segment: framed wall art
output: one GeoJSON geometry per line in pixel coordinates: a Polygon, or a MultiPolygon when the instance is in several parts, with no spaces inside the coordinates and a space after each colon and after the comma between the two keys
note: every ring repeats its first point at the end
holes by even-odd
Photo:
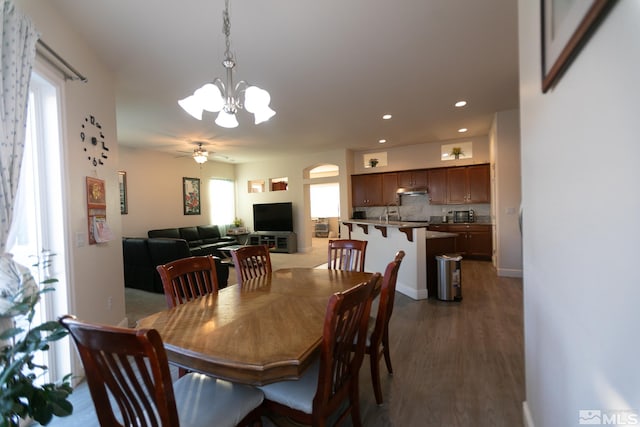
{"type": "Polygon", "coordinates": [[[105,181],[94,177],[86,177],[86,188],[87,210],[89,244],[104,243],[114,238],[113,234],[108,225],[106,219],[106,192],[105,181]]]}
{"type": "Polygon", "coordinates": [[[200,178],[193,178],[183,177],[183,199],[184,215],[201,215],[200,185],[200,178]]]}
{"type": "Polygon", "coordinates": [[[128,214],[127,188],[126,173],[125,171],[118,171],[119,184],[120,200],[120,214],[128,214]]]}
{"type": "Polygon", "coordinates": [[[592,34],[616,0],[541,0],[542,41],[542,92],[545,93],[555,85],[592,34]]]}

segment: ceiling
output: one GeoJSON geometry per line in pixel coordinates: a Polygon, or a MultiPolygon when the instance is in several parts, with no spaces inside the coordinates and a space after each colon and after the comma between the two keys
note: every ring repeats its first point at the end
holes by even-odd
{"type": "Polygon", "coordinates": [[[203,84],[225,74],[221,63],[225,48],[222,21],[223,0],[49,0],[115,74],[118,141],[121,145],[178,153],[192,151],[198,141],[216,155],[213,159],[238,163],[260,161],[287,153],[317,152],[343,148],[370,150],[488,134],[494,112],[518,108],[517,2],[510,0],[324,0],[231,0],[231,49],[236,57],[235,81],[245,80],[269,91],[276,116],[264,124],[253,125],[253,116],[245,111],[238,112],[239,128],[223,129],[214,124],[215,114],[205,112],[202,122],[192,118],[179,107],[176,100],[186,97],[203,84]],[[454,108],[455,101],[466,99],[467,107],[454,108]],[[392,120],[382,120],[382,114],[393,114],[392,120]],[[469,130],[463,134],[457,132],[461,127],[469,130]]]}

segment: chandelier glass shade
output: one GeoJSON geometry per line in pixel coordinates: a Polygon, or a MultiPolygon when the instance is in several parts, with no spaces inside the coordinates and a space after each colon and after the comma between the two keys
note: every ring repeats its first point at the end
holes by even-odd
{"type": "Polygon", "coordinates": [[[230,51],[230,39],[229,0],[225,0],[225,9],[223,13],[223,31],[226,41],[225,57],[222,63],[226,71],[226,77],[225,81],[217,77],[211,82],[205,84],[189,96],[177,102],[188,114],[199,120],[202,120],[203,111],[218,112],[215,122],[219,126],[227,128],[234,128],[238,126],[238,121],[236,117],[238,110],[244,109],[253,114],[255,119],[255,125],[268,120],[276,114],[269,106],[271,97],[267,91],[256,86],[250,86],[243,80],[233,85],[233,70],[236,64],[233,56],[230,51]]]}
{"type": "Polygon", "coordinates": [[[199,144],[198,148],[194,149],[193,155],[192,156],[197,163],[200,164],[207,162],[208,158],[208,152],[202,148],[201,144],[199,144]]]}

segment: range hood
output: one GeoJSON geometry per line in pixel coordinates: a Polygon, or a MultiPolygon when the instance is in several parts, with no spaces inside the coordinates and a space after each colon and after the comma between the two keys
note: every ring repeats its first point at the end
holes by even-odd
{"type": "Polygon", "coordinates": [[[428,194],[428,188],[426,187],[402,187],[397,189],[397,194],[400,195],[412,196],[419,195],[424,195],[428,194]]]}

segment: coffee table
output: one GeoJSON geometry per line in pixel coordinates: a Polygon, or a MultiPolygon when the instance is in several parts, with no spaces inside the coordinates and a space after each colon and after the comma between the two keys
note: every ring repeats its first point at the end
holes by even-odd
{"type": "Polygon", "coordinates": [[[224,258],[221,258],[221,263],[228,265],[232,268],[234,266],[233,261],[231,257],[231,252],[244,246],[246,245],[236,244],[235,245],[231,245],[218,248],[218,251],[224,255],[224,258]]]}

